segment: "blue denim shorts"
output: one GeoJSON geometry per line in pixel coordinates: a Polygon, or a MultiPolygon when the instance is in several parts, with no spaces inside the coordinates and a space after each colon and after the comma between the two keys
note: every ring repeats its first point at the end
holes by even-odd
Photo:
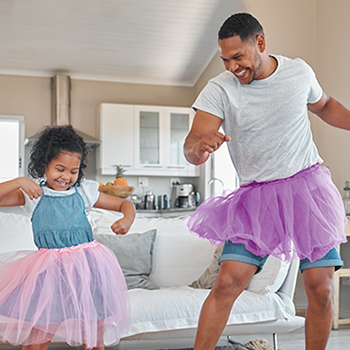
{"type": "MultiPolygon", "coordinates": [[[[219,259],[219,264],[223,261],[238,261],[246,263],[253,265],[257,265],[258,269],[255,274],[259,273],[264,265],[268,257],[268,255],[264,257],[257,256],[252,253],[245,248],[244,244],[233,243],[229,240],[225,242],[221,257],[219,259]]],[[[334,266],[336,271],[341,268],[344,264],[340,256],[337,248],[332,248],[326,255],[320,259],[312,262],[308,259],[304,259],[300,260],[300,271],[302,272],[306,269],[314,268],[319,267],[327,267],[334,266]]]]}

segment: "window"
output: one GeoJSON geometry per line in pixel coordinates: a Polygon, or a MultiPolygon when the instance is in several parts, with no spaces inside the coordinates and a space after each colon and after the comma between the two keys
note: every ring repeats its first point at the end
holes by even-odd
{"type": "Polygon", "coordinates": [[[212,154],[213,159],[212,160],[213,163],[212,168],[212,193],[225,189],[234,190],[239,187],[239,180],[228,151],[227,143],[225,141],[217,151],[212,154]]]}
{"type": "Polygon", "coordinates": [[[24,146],[24,117],[20,116],[0,115],[0,183],[20,176],[24,176],[23,162],[24,146]]]}

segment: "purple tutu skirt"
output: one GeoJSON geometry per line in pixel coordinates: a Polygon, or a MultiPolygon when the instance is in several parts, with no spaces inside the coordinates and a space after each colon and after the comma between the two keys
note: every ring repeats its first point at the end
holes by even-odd
{"type": "Polygon", "coordinates": [[[129,309],[127,289],[124,277],[115,255],[108,248],[94,241],[76,246],[59,249],[40,249],[36,251],[25,251],[16,253],[7,261],[0,264],[0,341],[9,343],[13,345],[29,345],[45,343],[49,341],[60,342],[65,342],[72,346],[85,345],[87,349],[100,346],[117,344],[121,336],[126,336],[129,326],[129,309]]]}
{"type": "Polygon", "coordinates": [[[307,258],[312,262],[323,257],[331,249],[341,243],[346,242],[345,228],[347,220],[341,195],[333,183],[328,168],[316,164],[288,178],[267,182],[255,182],[232,191],[227,190],[213,195],[201,204],[190,218],[188,226],[192,233],[208,240],[213,244],[219,246],[227,240],[245,245],[246,249],[258,256],[272,255],[284,261],[290,261],[297,258],[303,259],[307,258]]]}

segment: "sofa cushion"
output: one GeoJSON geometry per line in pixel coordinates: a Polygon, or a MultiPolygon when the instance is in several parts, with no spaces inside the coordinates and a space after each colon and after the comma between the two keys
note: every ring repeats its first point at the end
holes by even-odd
{"type": "MultiPolygon", "coordinates": [[[[272,256],[269,256],[264,265],[263,269],[258,274],[254,275],[246,289],[252,292],[258,293],[260,294],[273,293],[277,292],[282,285],[287,275],[290,264],[282,261],[272,256]]],[[[218,260],[222,252],[223,245],[215,249],[214,257],[210,265],[198,279],[192,282],[191,287],[207,289],[212,288],[220,268],[218,264],[218,260]]]]}
{"type": "MultiPolygon", "coordinates": [[[[153,265],[150,280],[156,285],[160,287],[168,287],[188,285],[202,274],[210,263],[216,247],[211,245],[207,240],[201,239],[191,234],[186,224],[190,216],[183,216],[174,218],[155,218],[137,217],[129,231],[128,235],[148,230],[157,229],[157,235],[154,247],[153,256],[153,265]]],[[[110,233],[114,235],[110,228],[113,222],[123,217],[120,213],[108,211],[101,209],[93,208],[90,212],[90,220],[95,236],[102,233],[110,233]]]]}
{"type": "MultiPolygon", "coordinates": [[[[209,293],[209,290],[201,289],[194,289],[187,286],[182,287],[164,288],[152,291],[136,289],[129,292],[131,308],[131,324],[128,336],[141,333],[196,328],[198,324],[198,320],[203,303],[209,293]]],[[[270,293],[263,295],[248,291],[244,291],[239,297],[231,310],[227,324],[229,325],[238,324],[246,324],[248,328],[250,323],[262,322],[280,319],[294,319],[294,306],[291,300],[283,300],[277,293],[270,293]]]]}
{"type": "Polygon", "coordinates": [[[157,236],[154,253],[154,268],[150,277],[153,282],[160,287],[172,287],[188,285],[202,274],[212,259],[213,253],[216,247],[211,245],[209,241],[196,237],[190,233],[187,224],[189,216],[173,218],[136,218],[133,230],[142,227],[147,227],[147,229],[157,228],[157,236]]]}
{"type": "Polygon", "coordinates": [[[156,235],[156,230],[151,230],[144,233],[128,235],[99,234],[95,235],[95,240],[110,248],[116,256],[124,275],[128,289],[142,288],[145,289],[155,289],[159,288],[148,279],[152,270],[152,259],[154,243],[156,235]]]}
{"type": "Polygon", "coordinates": [[[30,218],[27,216],[19,214],[7,213],[0,212],[0,253],[4,253],[21,250],[38,250],[34,243],[32,234],[30,218]]]}
{"type": "Polygon", "coordinates": [[[216,248],[214,254],[214,258],[209,266],[200,277],[191,284],[190,287],[195,288],[208,289],[212,288],[213,285],[218,274],[220,269],[220,265],[218,263],[218,259],[220,258],[223,248],[224,245],[220,245],[222,246],[216,248]]]}

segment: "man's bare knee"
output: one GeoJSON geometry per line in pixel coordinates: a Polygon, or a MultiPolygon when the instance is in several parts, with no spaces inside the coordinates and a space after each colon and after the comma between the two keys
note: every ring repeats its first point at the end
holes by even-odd
{"type": "MultiPolygon", "coordinates": [[[[328,306],[332,304],[333,294],[333,272],[331,269],[328,273],[323,273],[315,274],[316,271],[309,271],[305,274],[306,271],[304,271],[304,278],[305,290],[309,300],[309,302],[316,304],[323,308],[327,308],[328,306]]],[[[326,272],[327,270],[321,271],[323,270],[317,269],[321,272],[326,272]]]]}
{"type": "Polygon", "coordinates": [[[253,265],[248,264],[234,261],[223,261],[220,267],[220,271],[213,287],[213,292],[218,296],[222,298],[229,298],[240,295],[247,286],[256,271],[257,267],[253,265]]]}

